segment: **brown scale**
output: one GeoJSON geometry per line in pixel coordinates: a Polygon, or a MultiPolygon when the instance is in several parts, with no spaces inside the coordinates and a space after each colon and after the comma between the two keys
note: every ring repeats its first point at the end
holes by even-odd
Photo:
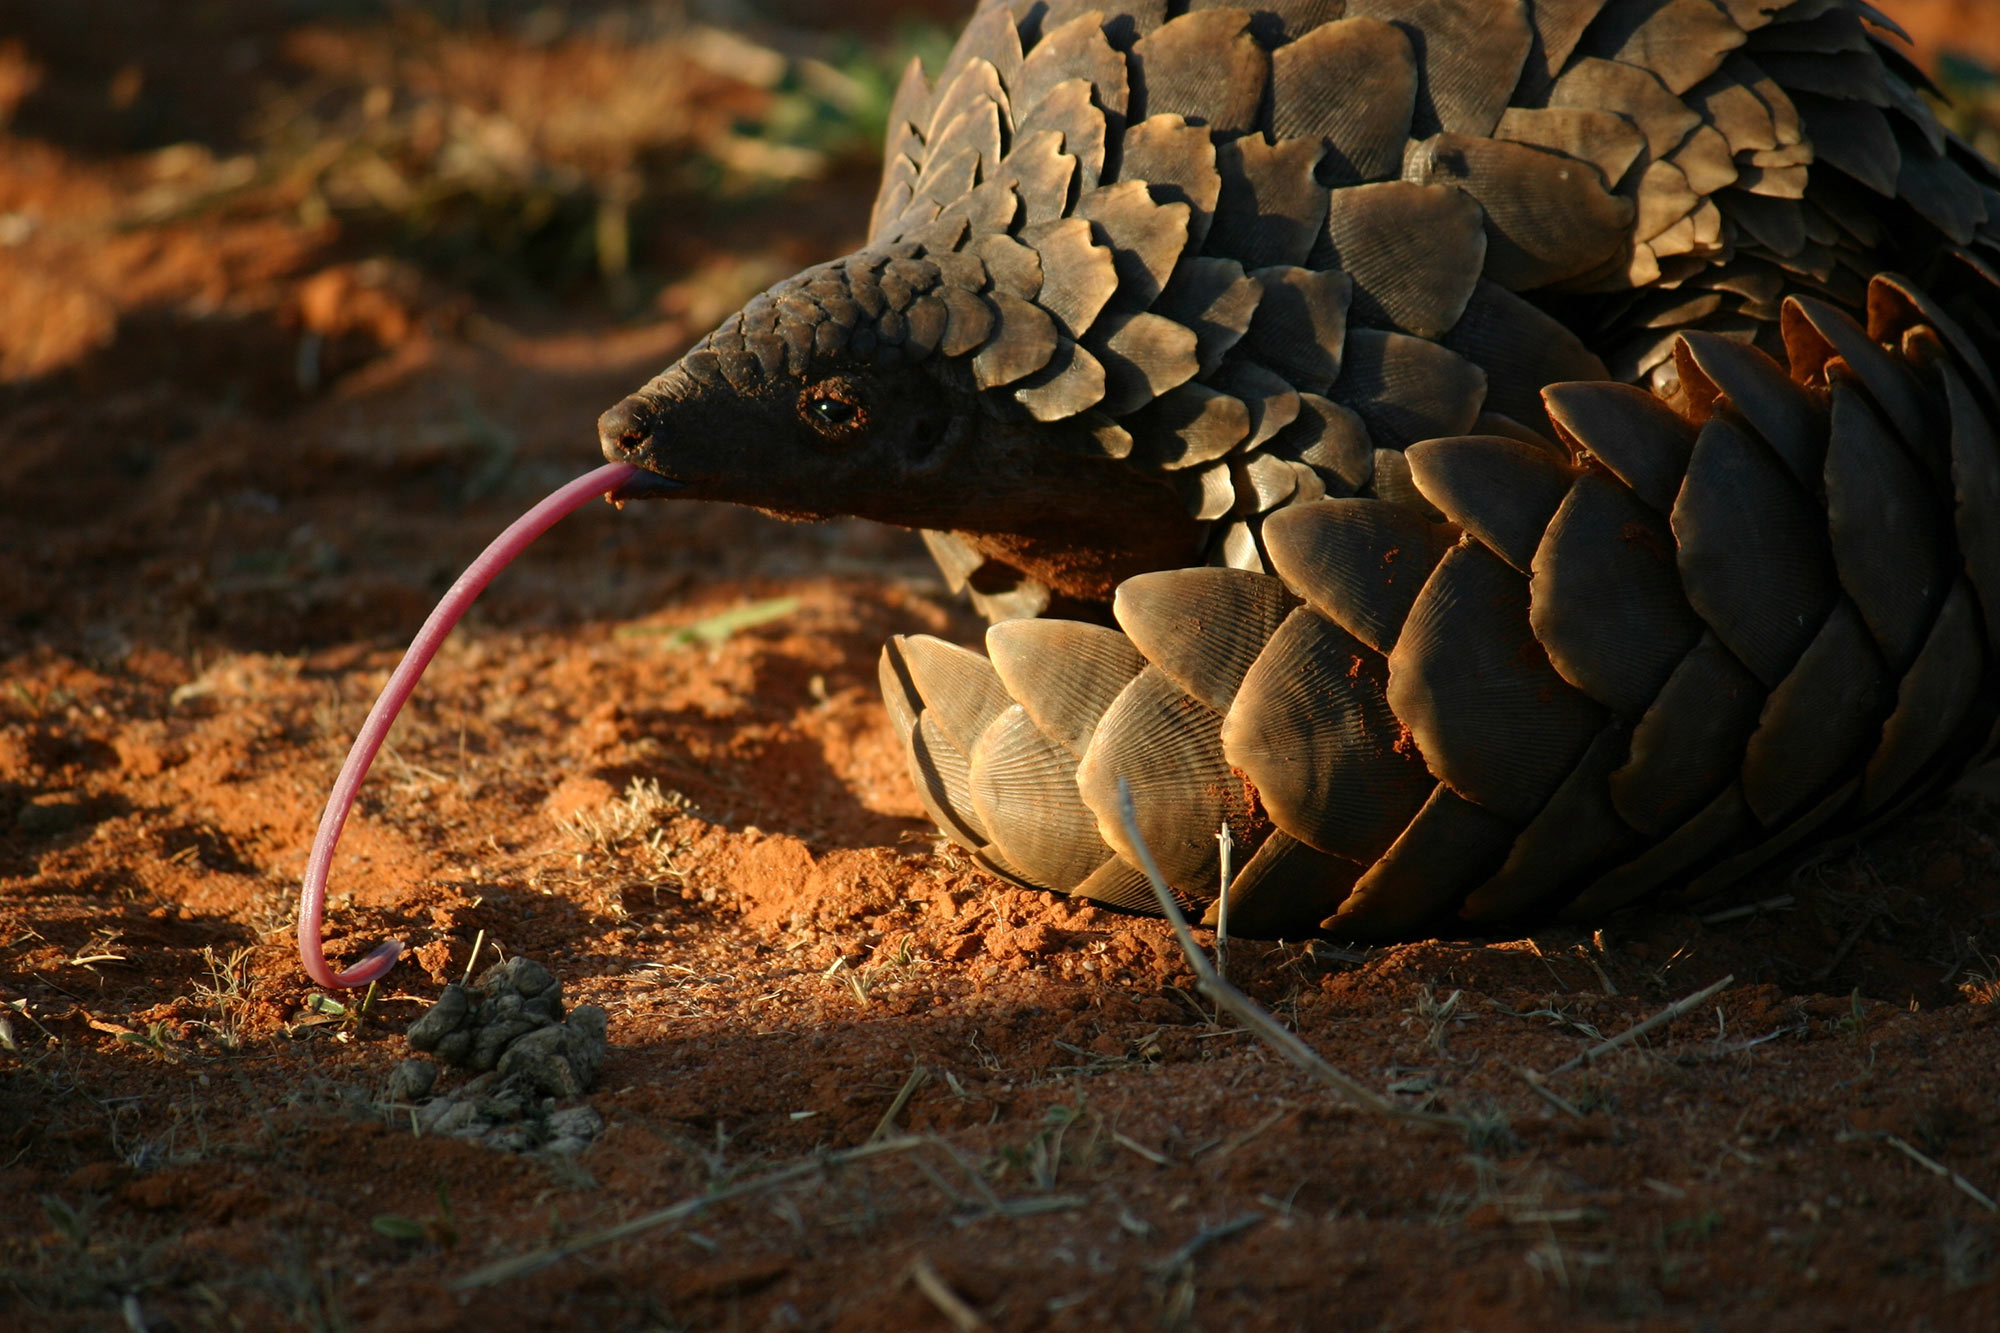
{"type": "Polygon", "coordinates": [[[1134,788],[1143,835],[1181,896],[1249,933],[1399,937],[1716,892],[1757,865],[1906,806],[2000,744],[2000,386],[2000,172],[1947,137],[1873,9],[1850,0],[1259,0],[1260,4],[986,0],[936,77],[912,67],[891,105],[881,188],[865,248],[779,284],[604,418],[607,452],[662,474],[682,497],[734,500],[799,518],[853,513],[922,530],[949,582],[996,622],[986,656],[917,636],[884,649],[883,690],[920,794],[946,832],[999,877],[1142,911],[1152,902],[1116,810],[1120,779],[1134,788]],[[1236,838],[1232,882],[1221,884],[1217,831],[1236,838]]]}

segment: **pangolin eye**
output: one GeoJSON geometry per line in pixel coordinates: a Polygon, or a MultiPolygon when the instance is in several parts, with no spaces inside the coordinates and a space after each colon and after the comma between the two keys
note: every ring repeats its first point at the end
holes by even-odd
{"type": "Polygon", "coordinates": [[[808,404],[808,409],[817,421],[828,426],[837,427],[846,425],[858,417],[859,409],[855,404],[840,399],[820,396],[812,398],[808,404]]]}
{"type": "Polygon", "coordinates": [[[844,443],[852,442],[866,422],[867,412],[860,398],[845,381],[831,381],[812,386],[805,390],[799,402],[799,412],[814,429],[829,440],[844,443]]]}

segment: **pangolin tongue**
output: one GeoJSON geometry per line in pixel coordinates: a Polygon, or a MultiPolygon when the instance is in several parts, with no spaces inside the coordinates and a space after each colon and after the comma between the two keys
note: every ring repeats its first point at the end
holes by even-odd
{"type": "Polygon", "coordinates": [[[328,988],[356,988],[378,980],[393,967],[404,949],[401,941],[385,941],[347,970],[334,972],[323,955],[322,926],[329,869],[344,826],[365,776],[399,713],[446,637],[493,578],[554,524],[600,494],[617,503],[635,482],[639,470],[628,463],[605,465],[557,490],[513,523],[480,554],[452,585],[422,626],[369,713],[338,775],[321,821],[302,884],[297,938],[303,966],[315,983],[328,988]]]}

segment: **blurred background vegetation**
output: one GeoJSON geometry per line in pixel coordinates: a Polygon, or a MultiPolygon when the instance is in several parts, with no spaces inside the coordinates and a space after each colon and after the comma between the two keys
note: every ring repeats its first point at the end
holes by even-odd
{"type": "MultiPolygon", "coordinates": [[[[2000,72],[1978,55],[1959,50],[1945,49],[1936,61],[1937,81],[1948,102],[1944,117],[1947,124],[1963,136],[1988,160],[2000,161],[2000,72]]],[[[1996,40],[2000,40],[2000,5],[1988,17],[1994,28],[1996,40]]]]}
{"type": "MultiPolygon", "coordinates": [[[[601,316],[677,318],[700,331],[765,282],[856,241],[873,185],[889,99],[912,55],[936,68],[971,0],[41,0],[0,0],[0,148],[40,144],[116,183],[116,198],[92,210],[36,184],[33,170],[0,168],[0,258],[49,225],[113,239],[211,226],[220,238],[252,221],[281,224],[309,242],[291,272],[358,263],[322,292],[302,291],[294,322],[340,334],[359,319],[356,290],[377,291],[393,310],[437,312],[448,305],[585,305],[601,316]]],[[[185,300],[174,279],[82,258],[56,284],[97,267],[50,298],[46,282],[15,284],[33,309],[0,334],[0,382],[36,377],[99,345],[133,300],[185,300]]],[[[2000,0],[1887,0],[1952,99],[1951,125],[1990,156],[2000,157],[2000,0]]],[[[42,254],[47,273],[64,272],[62,255],[42,254]]],[[[373,328],[377,343],[394,343],[395,328],[373,328]]]]}
{"type": "MultiPolygon", "coordinates": [[[[835,6],[798,0],[564,0],[0,0],[0,133],[118,173],[121,190],[111,223],[119,233],[258,217],[288,221],[328,241],[337,256],[387,255],[481,299],[607,297],[626,313],[641,313],[746,218],[792,216],[797,231],[856,224],[851,197],[817,218],[825,192],[868,193],[893,90],[909,58],[941,59],[963,6],[950,0],[852,0],[835,6]]],[[[12,171],[0,183],[0,249],[18,247],[65,209],[12,171]]],[[[705,304],[682,293],[668,307],[705,304]]]]}

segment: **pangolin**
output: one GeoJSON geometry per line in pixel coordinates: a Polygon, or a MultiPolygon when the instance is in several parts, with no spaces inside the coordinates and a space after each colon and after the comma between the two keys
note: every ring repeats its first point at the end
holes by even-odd
{"type": "Polygon", "coordinates": [[[599,420],[609,466],[561,490],[499,539],[426,624],[336,784],[300,901],[300,946],[321,985],[364,985],[394,965],[396,942],[335,974],[319,948],[326,868],[368,761],[450,621],[520,544],[593,492],[735,501],[802,518],[853,513],[922,530],[947,578],[992,620],[984,654],[920,635],[884,647],[881,689],[926,810],[992,876],[1143,912],[1155,903],[1120,815],[1120,782],[1174,892],[1239,933],[1386,939],[1604,914],[1652,895],[1701,898],[1815,838],[1883,820],[1992,753],[2000,736],[2000,172],[1939,123],[1886,15],[1854,0],[983,0],[935,81],[913,63],[891,108],[885,168],[866,247],[776,284],[599,420]]]}
{"type": "Polygon", "coordinates": [[[865,247],[776,284],[600,420],[605,456],[646,470],[623,494],[732,501],[793,517],[856,515],[922,530],[947,578],[992,620],[984,655],[929,637],[896,638],[881,655],[882,688],[918,791],[940,828],[998,878],[1134,909],[1152,904],[1115,805],[1129,779],[1142,834],[1178,895],[1239,932],[1379,939],[1599,914],[1657,893],[1701,897],[1815,837],[1884,818],[1992,751],[2000,659],[1999,173],[1938,121],[1887,16],[1860,0],[984,0],[934,81],[913,63],[891,109],[884,174],[865,247]],[[1224,885],[1220,829],[1237,849],[1224,885]]]}

